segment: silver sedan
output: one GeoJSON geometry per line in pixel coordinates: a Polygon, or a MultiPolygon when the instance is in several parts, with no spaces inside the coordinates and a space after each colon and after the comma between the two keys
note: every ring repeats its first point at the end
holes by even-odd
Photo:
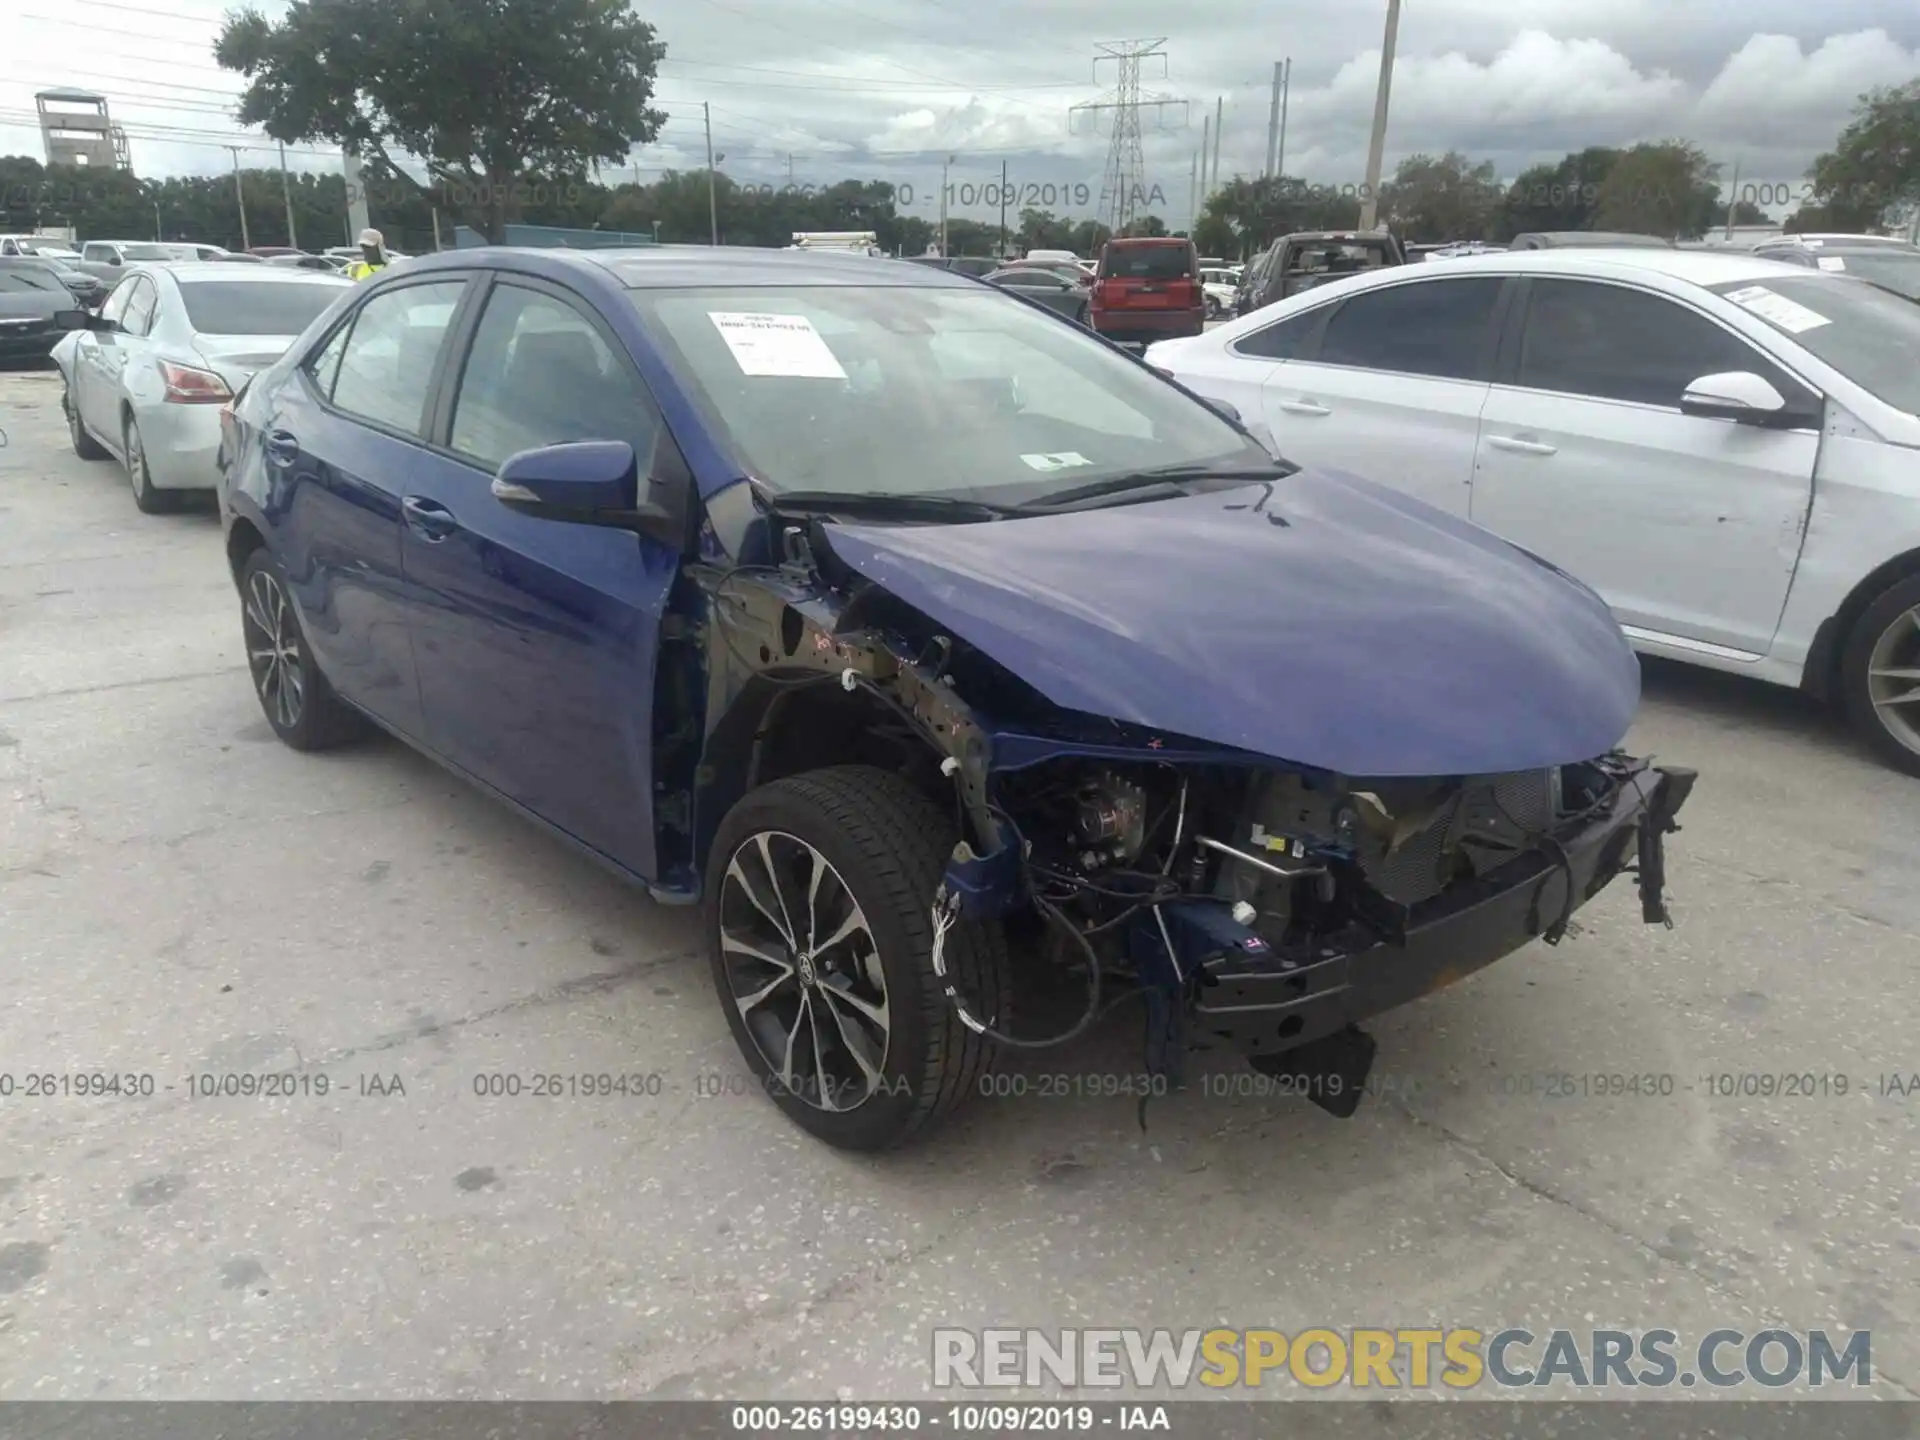
{"type": "Polygon", "coordinates": [[[201,264],[143,266],[122,278],[87,327],[63,337],[51,352],[65,382],[63,405],[74,449],[84,459],[118,458],[127,470],[138,507],[147,514],[171,509],[183,493],[216,487],[221,409],[252,373],[274,362],[310,324],[353,287],[352,282],[312,271],[201,264]]]}

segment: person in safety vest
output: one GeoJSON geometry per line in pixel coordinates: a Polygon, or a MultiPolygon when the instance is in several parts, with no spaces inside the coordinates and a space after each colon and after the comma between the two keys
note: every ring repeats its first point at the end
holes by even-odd
{"type": "Polygon", "coordinates": [[[369,278],[387,267],[389,261],[384,248],[383,235],[376,229],[369,228],[362,231],[359,237],[362,257],[349,265],[346,272],[348,278],[357,281],[369,278]]]}

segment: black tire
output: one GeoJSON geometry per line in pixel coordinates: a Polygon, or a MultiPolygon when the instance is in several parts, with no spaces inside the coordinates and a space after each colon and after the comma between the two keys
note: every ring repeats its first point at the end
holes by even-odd
{"type": "Polygon", "coordinates": [[[180,492],[158,489],[153,485],[137,423],[128,415],[123,428],[123,453],[137,508],[144,514],[171,513],[179,508],[181,497],[180,492]]]}
{"type": "Polygon", "coordinates": [[[1091,328],[1090,305],[1083,303],[1074,317],[1076,322],[1085,328],[1091,328]]]}
{"type": "Polygon", "coordinates": [[[1886,764],[1909,775],[1920,776],[1920,710],[1920,700],[1886,713],[1874,703],[1874,652],[1886,638],[1895,653],[1884,657],[1880,668],[1911,672],[1909,678],[1880,679],[1881,690],[1920,692],[1920,575],[1893,584],[1870,603],[1850,632],[1842,654],[1840,688],[1847,715],[1855,731],[1886,764]]]}
{"type": "Polygon", "coordinates": [[[364,737],[373,728],[363,715],[340,699],[319,669],[299,625],[282,568],[265,547],[258,547],[247,555],[239,576],[243,635],[250,675],[267,721],[279,739],[296,750],[310,752],[331,749],[364,737]],[[266,649],[296,657],[289,671],[276,671],[272,660],[261,656],[266,649]],[[279,687],[281,674],[292,673],[295,681],[283,692],[279,687]]]}
{"type": "MultiPolygon", "coordinates": [[[[953,815],[890,772],[860,765],[813,771],[768,784],[745,796],[722,821],[707,867],[704,916],[715,988],[741,1052],[769,1095],[790,1118],[827,1144],[849,1150],[878,1152],[909,1142],[977,1092],[998,1047],[960,1023],[932,969],[932,900],[958,834],[953,815]],[[810,1075],[791,1087],[756,1042],[728,969],[722,921],[737,911],[742,893],[728,874],[737,857],[759,877],[805,861],[805,846],[821,856],[860,913],[884,982],[886,1030],[877,1083],[842,1110],[825,1107],[803,1093],[811,1086],[823,1098],[842,1082],[815,1086],[810,1075]],[[754,855],[763,834],[776,863],[762,868],[754,855]]],[[[949,975],[971,1007],[1005,1029],[1011,1005],[1011,968],[1001,926],[961,921],[947,933],[943,952],[949,975]]],[[[789,997],[804,1002],[832,986],[846,994],[845,973],[861,949],[850,940],[809,980],[811,952],[787,950],[789,997]]],[[[824,1069],[801,1053],[800,1062],[818,1074],[824,1069]]],[[[820,1011],[831,1020],[835,1009],[822,998],[820,1011]]],[[[805,1029],[797,1012],[792,1029],[805,1029]]]]}
{"type": "Polygon", "coordinates": [[[72,448],[78,457],[84,460],[95,461],[109,458],[109,452],[95,440],[82,424],[72,398],[70,390],[63,390],[61,404],[67,421],[72,448]]]}

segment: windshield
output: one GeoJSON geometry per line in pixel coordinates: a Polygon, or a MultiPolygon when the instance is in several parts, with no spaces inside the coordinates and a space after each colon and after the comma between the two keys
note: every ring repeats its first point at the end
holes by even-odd
{"type": "Polygon", "coordinates": [[[0,269],[0,291],[12,293],[23,293],[37,291],[50,291],[65,295],[67,291],[63,283],[51,272],[32,266],[9,266],[0,269]]]}
{"type": "Polygon", "coordinates": [[[1166,279],[1187,276],[1194,272],[1194,260],[1190,246],[1184,243],[1128,245],[1110,243],[1103,256],[1102,273],[1108,277],[1150,279],[1166,279]]]}
{"type": "Polygon", "coordinates": [[[1819,269],[1849,275],[1893,290],[1910,299],[1920,299],[1920,252],[1907,253],[1890,249],[1877,251],[1854,251],[1820,254],[1815,263],[1819,269]]]}
{"type": "Polygon", "coordinates": [[[1884,402],[1910,414],[1920,415],[1920,303],[1843,275],[1809,274],[1768,279],[1764,286],[1747,282],[1714,286],[1714,291],[1762,320],[1884,402]]]}
{"type": "Polygon", "coordinates": [[[257,280],[183,282],[179,287],[191,329],[199,334],[228,335],[293,336],[301,333],[348,287],[322,283],[279,283],[257,280]]]}
{"type": "Polygon", "coordinates": [[[741,462],[770,488],[960,497],[1021,504],[1092,482],[1166,465],[1272,465],[1265,451],[1215,414],[1085,332],[998,292],[972,289],[837,286],[787,289],[635,290],[633,301],[741,462]]]}

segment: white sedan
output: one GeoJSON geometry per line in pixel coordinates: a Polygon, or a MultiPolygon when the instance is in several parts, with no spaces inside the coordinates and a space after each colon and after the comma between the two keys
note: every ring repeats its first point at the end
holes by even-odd
{"type": "Polygon", "coordinates": [[[51,351],[65,384],[62,402],[74,451],[84,459],[117,458],[126,468],[138,508],[149,513],[170,509],[182,492],[212,490],[219,480],[215,462],[220,436],[219,412],[250,375],[276,360],[302,331],[354,285],[343,278],[306,271],[193,263],[136,267],[126,273],[85,328],[63,337],[51,351]]]}
{"type": "Polygon", "coordinates": [[[1861,280],[1740,254],[1657,250],[1567,250],[1462,257],[1441,265],[1384,268],[1302,294],[1197,336],[1151,345],[1146,361],[1202,396],[1230,403],[1249,425],[1265,426],[1281,454],[1300,463],[1347,470],[1466,517],[1582,579],[1604,596],[1638,650],[1802,688],[1842,704],[1860,733],[1891,765],[1920,776],[1920,305],[1861,280]]]}

